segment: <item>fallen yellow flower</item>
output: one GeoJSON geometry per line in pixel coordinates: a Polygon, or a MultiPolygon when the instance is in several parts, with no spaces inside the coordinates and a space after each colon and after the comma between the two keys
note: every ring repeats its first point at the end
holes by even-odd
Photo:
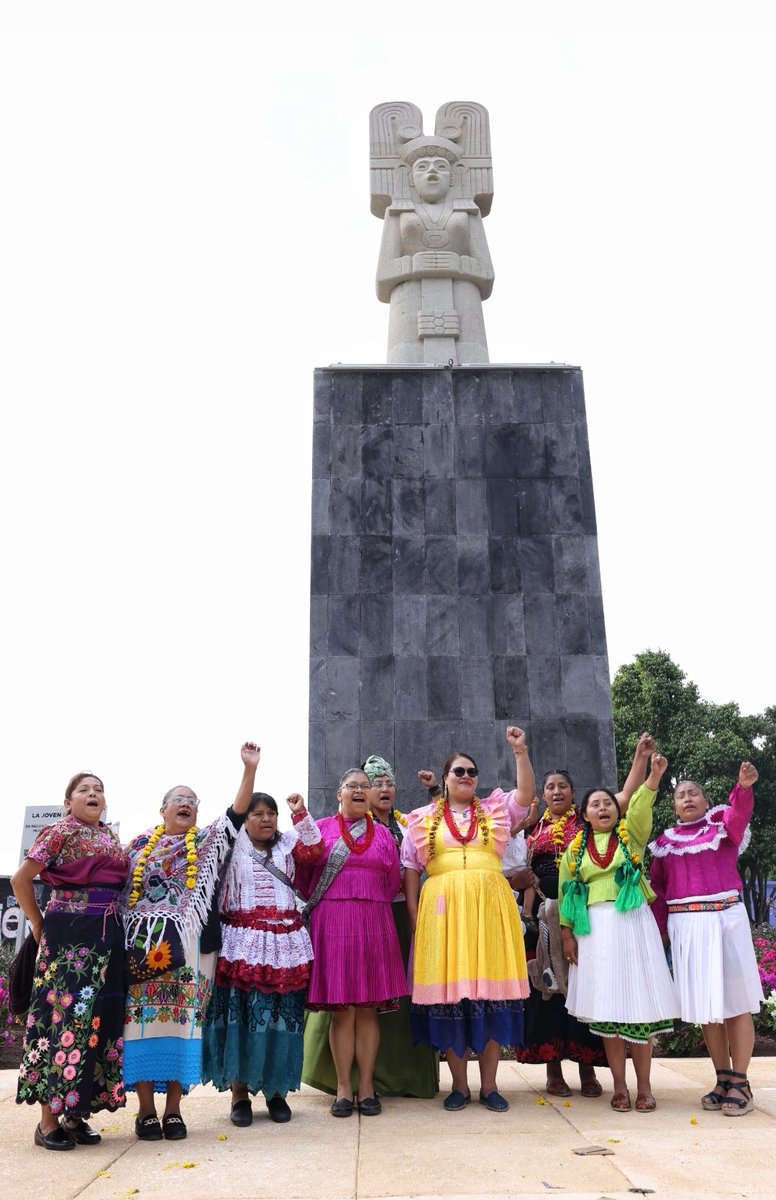
{"type": "Polygon", "coordinates": [[[223,1141],[227,1141],[228,1139],[227,1135],[223,1133],[222,1133],[218,1135],[218,1140],[223,1141]]]}
{"type": "Polygon", "coordinates": [[[535,1102],[540,1105],[544,1105],[547,1103],[545,1099],[541,1096],[537,1096],[535,1102]]]}
{"type": "Polygon", "coordinates": [[[698,1125],[698,1121],[696,1117],[692,1116],[690,1119],[690,1123],[697,1126],[698,1125]]]}
{"type": "Polygon", "coordinates": [[[563,1106],[566,1107],[571,1107],[572,1105],[570,1100],[564,1100],[563,1102],[563,1106]]]}

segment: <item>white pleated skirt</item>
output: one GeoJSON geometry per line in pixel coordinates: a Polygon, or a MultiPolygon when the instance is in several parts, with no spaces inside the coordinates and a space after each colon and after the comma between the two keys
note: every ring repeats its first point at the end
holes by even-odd
{"type": "Polygon", "coordinates": [[[676,990],[667,964],[660,934],[653,915],[646,904],[625,913],[616,912],[613,901],[589,905],[590,934],[577,937],[579,965],[570,965],[566,1009],[583,1022],[615,1022],[621,1024],[655,1023],[678,1017],[680,1008],[676,990]]]}
{"type": "Polygon", "coordinates": [[[746,910],[742,902],[720,911],[668,914],[668,929],[671,945],[674,978],[681,1005],[681,1016],[684,1021],[702,1024],[722,1023],[725,1019],[749,1012],[757,1013],[764,998],[746,910]]]}

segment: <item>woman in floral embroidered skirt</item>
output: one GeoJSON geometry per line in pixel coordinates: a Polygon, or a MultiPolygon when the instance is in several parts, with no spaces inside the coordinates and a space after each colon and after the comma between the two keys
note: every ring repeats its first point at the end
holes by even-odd
{"type": "Polygon", "coordinates": [[[35,1144],[52,1151],[100,1143],[101,1135],[89,1127],[87,1117],[102,1110],[113,1111],[125,1104],[122,1074],[124,963],[124,935],[118,912],[118,898],[127,876],[129,861],[114,833],[99,821],[106,805],[102,782],[92,774],[80,773],[71,780],[65,792],[66,817],[40,833],[11,882],[20,905],[30,922],[39,948],[17,1092],[17,1103],[41,1104],[41,1118],[35,1132],[35,1144]],[[54,889],[44,916],[40,913],[32,882],[37,875],[54,889]]]}
{"type": "Polygon", "coordinates": [[[224,883],[220,901],[222,948],[217,962],[215,986],[203,1034],[203,1082],[212,1082],[220,1092],[232,1087],[231,1122],[238,1127],[252,1124],[253,1116],[249,1095],[263,1091],[271,1120],[287,1122],[292,1114],[285,1095],[301,1086],[304,1010],[313,947],[296,906],[293,885],[297,863],[315,861],[323,852],[319,828],[306,811],[302,796],[293,793],[287,800],[294,824],[291,830],[279,834],[277,803],[266,793],[253,794],[244,825],[237,838],[224,883]]]}
{"type": "Polygon", "coordinates": [[[137,1091],[139,1107],[134,1129],[140,1140],[176,1140],[187,1137],[187,1129],[180,1113],[181,1097],[201,1079],[201,1041],[204,1018],[211,991],[217,945],[206,947],[203,936],[211,910],[218,921],[214,903],[220,869],[243,821],[251,797],[260,750],[253,742],[242,745],[243,777],[234,805],[213,823],[200,829],[195,826],[199,800],[190,788],[178,785],[165,795],[161,809],[162,823],[129,843],[132,870],[126,899],[125,917],[130,983],[126,999],[124,1068],[126,1088],[137,1091]],[[165,1094],[165,1107],[161,1124],[156,1114],[155,1093],[165,1094]]]}

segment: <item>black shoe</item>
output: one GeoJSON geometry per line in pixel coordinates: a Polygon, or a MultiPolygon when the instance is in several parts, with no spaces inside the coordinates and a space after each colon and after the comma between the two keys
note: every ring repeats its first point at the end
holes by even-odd
{"type": "Polygon", "coordinates": [[[361,1115],[368,1116],[378,1115],[382,1112],[380,1098],[375,1094],[373,1097],[359,1098],[358,1105],[358,1110],[361,1115]]]}
{"type": "Polygon", "coordinates": [[[443,1101],[443,1106],[446,1111],[457,1111],[461,1110],[470,1103],[471,1097],[470,1090],[465,1094],[455,1088],[443,1101]]]}
{"type": "Polygon", "coordinates": [[[331,1113],[336,1117],[347,1117],[351,1116],[354,1110],[354,1103],[352,1099],[344,1098],[338,1098],[331,1104],[331,1113]]]}
{"type": "Polygon", "coordinates": [[[271,1120],[276,1123],[285,1123],[291,1120],[292,1113],[289,1106],[284,1098],[277,1094],[266,1101],[268,1112],[271,1120]]]}
{"type": "Polygon", "coordinates": [[[247,1127],[252,1124],[253,1118],[251,1103],[247,1098],[236,1102],[231,1106],[230,1119],[232,1124],[238,1127],[247,1127]]]}
{"type": "Polygon", "coordinates": [[[100,1143],[102,1139],[100,1134],[90,1127],[85,1120],[80,1119],[74,1124],[69,1124],[68,1119],[64,1117],[60,1119],[60,1126],[67,1135],[78,1144],[83,1145],[96,1145],[100,1143]]]}
{"type": "Polygon", "coordinates": [[[157,1116],[154,1113],[141,1119],[138,1115],[135,1120],[135,1133],[138,1139],[142,1140],[153,1141],[162,1139],[162,1128],[157,1116]]]}
{"type": "Polygon", "coordinates": [[[181,1140],[187,1138],[187,1128],[182,1118],[179,1114],[170,1114],[162,1118],[162,1128],[164,1136],[166,1140],[181,1140]]]}
{"type": "Polygon", "coordinates": [[[70,1150],[75,1149],[76,1144],[74,1139],[59,1126],[45,1135],[42,1131],[40,1125],[37,1124],[34,1135],[34,1144],[48,1150],[70,1150]]]}

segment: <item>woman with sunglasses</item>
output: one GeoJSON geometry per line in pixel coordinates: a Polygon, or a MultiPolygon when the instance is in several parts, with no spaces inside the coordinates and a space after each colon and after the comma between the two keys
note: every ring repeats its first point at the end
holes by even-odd
{"type": "MultiPolygon", "coordinates": [[[[524,818],[534,797],[535,781],[522,730],[511,725],[505,733],[516,763],[516,791],[513,798],[498,789],[482,801],[477,795],[478,767],[471,755],[458,751],[449,757],[442,771],[442,795],[435,802],[411,813],[402,851],[408,914],[415,936],[411,1022],[414,1040],[444,1052],[452,1075],[452,1090],[442,1103],[447,1111],[461,1110],[472,1100],[467,1081],[467,1051],[477,1054],[480,1070],[479,1102],[492,1111],[506,1112],[509,1102],[497,1091],[496,1074],[502,1046],[523,1042],[523,1002],[528,993],[526,960],[518,911],[500,863],[513,827],[524,818]],[[420,874],[425,870],[429,877],[420,892],[420,874]]],[[[424,771],[422,781],[431,779],[424,771]]]]}
{"type": "Polygon", "coordinates": [[[249,741],[242,746],[243,777],[235,801],[226,813],[207,826],[196,828],[199,800],[191,788],[179,784],[164,795],[160,823],[128,844],[132,870],[124,903],[130,985],[126,1001],[124,1056],[125,1087],[137,1091],[139,1108],[135,1124],[136,1137],[144,1141],[181,1140],[188,1134],[180,1112],[181,1100],[191,1086],[200,1082],[202,1070],[202,1031],[216,963],[217,939],[209,946],[202,934],[213,926],[218,930],[216,895],[219,872],[242,825],[251,799],[261,748],[249,741]],[[164,1113],[160,1124],[155,1107],[155,1093],[165,1094],[164,1113]]]}

